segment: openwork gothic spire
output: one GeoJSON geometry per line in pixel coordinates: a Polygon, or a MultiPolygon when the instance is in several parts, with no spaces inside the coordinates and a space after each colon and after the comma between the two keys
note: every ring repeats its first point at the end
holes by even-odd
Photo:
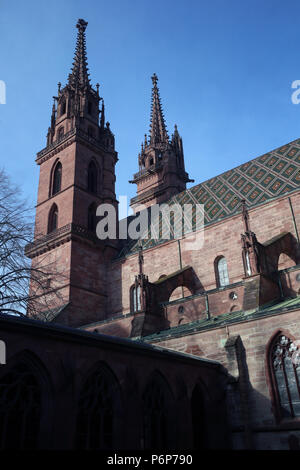
{"type": "Polygon", "coordinates": [[[75,88],[80,88],[89,87],[90,85],[87,62],[86,51],[86,44],[85,31],[88,23],[82,19],[79,19],[76,25],[78,29],[76,47],[73,65],[71,73],[69,76],[69,84],[75,88]]]}
{"type": "Polygon", "coordinates": [[[158,76],[154,73],[152,77],[151,77],[153,85],[152,92],[151,118],[150,133],[150,144],[165,143],[169,140],[167,132],[164,118],[161,105],[159,93],[159,89],[157,86],[158,76]]]}

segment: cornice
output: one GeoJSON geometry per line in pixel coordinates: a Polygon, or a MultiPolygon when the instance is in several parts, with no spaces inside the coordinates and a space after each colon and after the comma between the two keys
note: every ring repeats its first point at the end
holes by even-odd
{"type": "Polygon", "coordinates": [[[92,244],[96,244],[100,247],[103,246],[103,241],[97,238],[95,234],[89,231],[85,227],[72,223],[70,223],[48,234],[36,239],[34,242],[28,244],[25,248],[25,255],[30,258],[33,258],[53,249],[74,239],[75,239],[84,243],[92,244]]]}
{"type": "Polygon", "coordinates": [[[115,159],[115,163],[118,161],[117,152],[114,150],[103,147],[98,140],[90,136],[82,130],[77,128],[74,128],[65,134],[61,139],[54,142],[39,152],[37,154],[36,163],[39,165],[46,161],[66,148],[76,141],[82,143],[94,152],[102,155],[103,152],[108,153],[113,155],[115,159]]]}

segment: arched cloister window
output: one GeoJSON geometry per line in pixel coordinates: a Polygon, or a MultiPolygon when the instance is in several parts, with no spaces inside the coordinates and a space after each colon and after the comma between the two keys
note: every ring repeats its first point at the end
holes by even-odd
{"type": "Polygon", "coordinates": [[[88,230],[92,232],[96,232],[96,227],[97,223],[96,212],[97,208],[95,203],[93,203],[89,206],[88,211],[88,230]]]}
{"type": "Polygon", "coordinates": [[[131,312],[136,312],[141,310],[141,289],[139,285],[137,286],[133,285],[130,290],[130,300],[131,312]]]}
{"type": "Polygon", "coordinates": [[[95,163],[93,162],[95,161],[91,161],[88,167],[88,178],[87,182],[88,190],[93,193],[97,193],[97,168],[95,163]]]}
{"type": "Polygon", "coordinates": [[[0,449],[34,449],[38,447],[38,443],[40,423],[42,395],[40,385],[38,379],[25,360],[19,362],[7,374],[0,378],[0,449]]]}
{"type": "Polygon", "coordinates": [[[170,442],[169,429],[170,431],[170,414],[168,411],[172,397],[167,383],[163,377],[159,373],[155,373],[150,381],[147,385],[143,394],[143,418],[144,445],[145,449],[163,449],[167,448],[170,442]]]}
{"type": "Polygon", "coordinates": [[[50,233],[57,229],[58,225],[58,209],[56,204],[53,204],[53,205],[49,213],[48,224],[48,233],[50,233]]]}
{"type": "Polygon", "coordinates": [[[111,371],[104,365],[100,365],[94,372],[90,374],[82,388],[79,400],[78,409],[76,433],[76,449],[96,450],[97,449],[111,449],[116,447],[116,439],[117,425],[116,421],[120,415],[120,397],[119,384],[111,371]]]}
{"type": "Polygon", "coordinates": [[[56,162],[55,167],[53,172],[52,185],[52,189],[51,194],[52,196],[56,194],[61,191],[62,170],[62,166],[60,162],[56,162]]]}
{"type": "Polygon", "coordinates": [[[272,388],[275,403],[275,411],[278,419],[291,418],[300,417],[300,375],[299,354],[297,346],[293,340],[280,332],[271,343],[268,357],[272,388]]]}
{"type": "Polygon", "coordinates": [[[194,388],[191,399],[192,427],[193,425],[193,440],[194,448],[199,450],[200,449],[206,449],[206,433],[205,410],[203,394],[202,389],[198,383],[194,388]]]}
{"type": "Polygon", "coordinates": [[[215,262],[216,280],[217,285],[218,287],[222,287],[228,285],[229,285],[229,277],[227,263],[226,258],[222,256],[223,257],[218,257],[215,262]]]}

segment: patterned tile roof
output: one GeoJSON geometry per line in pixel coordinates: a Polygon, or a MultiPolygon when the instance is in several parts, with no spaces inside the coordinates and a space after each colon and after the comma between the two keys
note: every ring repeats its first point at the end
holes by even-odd
{"type": "MultiPolygon", "coordinates": [[[[267,153],[226,172],[221,174],[182,192],[172,197],[167,204],[204,204],[205,212],[205,226],[232,215],[240,210],[240,201],[245,198],[248,207],[253,207],[265,202],[300,189],[300,138],[288,144],[267,153]]],[[[119,257],[129,255],[138,249],[137,241],[128,240],[120,252],[119,257]]],[[[166,241],[165,240],[144,239],[142,248],[146,249],[166,241]]]]}

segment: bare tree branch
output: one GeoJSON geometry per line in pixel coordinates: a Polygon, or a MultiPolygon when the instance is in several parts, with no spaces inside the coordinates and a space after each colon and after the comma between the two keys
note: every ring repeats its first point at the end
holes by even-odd
{"type": "Polygon", "coordinates": [[[36,261],[32,267],[31,262],[24,254],[25,246],[33,240],[33,211],[22,197],[19,189],[13,185],[4,170],[0,168],[0,313],[10,314],[34,317],[38,315],[40,319],[44,311],[46,320],[48,311],[63,304],[63,298],[60,291],[63,284],[64,273],[57,273],[56,263],[45,255],[40,262],[36,261]],[[50,285],[50,280],[54,280],[52,287],[50,285]]]}

